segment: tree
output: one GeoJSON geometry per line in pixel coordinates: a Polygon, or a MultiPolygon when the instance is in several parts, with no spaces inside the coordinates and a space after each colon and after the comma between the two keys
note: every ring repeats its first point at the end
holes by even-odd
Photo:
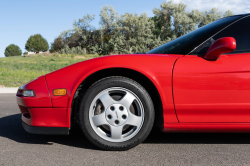
{"type": "Polygon", "coordinates": [[[234,15],[233,14],[233,12],[229,10],[227,10],[224,14],[223,16],[226,17],[234,15]]]}
{"type": "Polygon", "coordinates": [[[141,52],[141,53],[146,52],[163,44],[171,41],[190,32],[221,18],[233,15],[232,11],[228,10],[224,14],[216,8],[203,12],[196,10],[186,11],[187,5],[182,2],[176,3],[172,0],[167,0],[161,4],[159,8],[154,8],[153,12],[154,16],[150,18],[145,13],[140,15],[136,14],[126,13],[123,15],[117,13],[112,6],[107,5],[101,8],[100,17],[100,29],[95,29],[90,23],[95,19],[95,15],[90,15],[88,14],[73,22],[73,29],[62,32],[60,36],[51,45],[51,50],[59,50],[59,52],[68,53],[78,52],[97,53],[100,55],[117,54],[123,54],[141,52]]]}
{"type": "Polygon", "coordinates": [[[58,36],[60,37],[58,37],[53,40],[55,41],[51,43],[51,47],[50,51],[51,53],[55,52],[59,52],[64,46],[64,42],[62,38],[63,37],[58,36]]]}
{"type": "Polygon", "coordinates": [[[201,27],[219,19],[225,17],[233,15],[233,12],[229,10],[227,11],[223,14],[217,8],[213,8],[209,11],[201,12],[197,10],[193,10],[190,12],[186,12],[187,5],[182,2],[178,3],[174,3],[172,0],[168,0],[170,1],[163,2],[160,7],[161,8],[154,8],[153,13],[156,15],[151,19],[153,20],[155,25],[155,29],[154,34],[158,36],[160,36],[161,40],[165,41],[167,42],[186,34],[196,29],[198,28],[196,27],[201,27]]]}
{"type": "Polygon", "coordinates": [[[206,11],[204,12],[200,22],[199,27],[201,27],[210,23],[219,19],[224,18],[222,17],[232,16],[233,14],[233,12],[229,10],[227,10],[223,15],[222,12],[219,11],[218,8],[213,8],[209,11],[206,11]]]}
{"type": "Polygon", "coordinates": [[[37,34],[30,36],[26,43],[25,48],[28,51],[30,51],[38,53],[41,51],[45,52],[46,51],[49,49],[49,45],[46,39],[45,39],[41,36],[43,35],[37,34]]]}
{"type": "Polygon", "coordinates": [[[20,48],[18,48],[20,47],[14,44],[10,44],[10,45],[6,47],[5,51],[5,55],[6,57],[15,56],[21,56],[22,52],[20,48]]]}
{"type": "Polygon", "coordinates": [[[72,29],[65,31],[62,32],[59,37],[61,37],[63,41],[64,45],[64,49],[63,47],[64,50],[67,44],[70,47],[68,48],[78,47],[79,50],[79,45],[84,51],[84,48],[87,52],[91,53],[95,53],[96,48],[101,44],[101,37],[100,30],[96,30],[94,26],[90,25],[91,22],[95,19],[95,15],[92,15],[88,14],[84,16],[83,17],[73,22],[73,29],[72,29]]]}
{"type": "Polygon", "coordinates": [[[110,50],[119,53],[134,53],[138,52],[142,53],[146,52],[155,47],[155,42],[154,42],[156,38],[153,33],[154,29],[154,24],[153,20],[148,17],[146,13],[145,13],[141,15],[136,14],[125,13],[125,14],[120,16],[121,19],[119,21],[117,25],[112,31],[113,34],[109,42],[113,44],[113,46],[114,50],[110,50]]]}

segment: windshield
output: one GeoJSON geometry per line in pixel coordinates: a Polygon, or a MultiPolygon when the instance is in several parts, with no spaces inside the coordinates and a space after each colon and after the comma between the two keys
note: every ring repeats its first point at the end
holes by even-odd
{"type": "Polygon", "coordinates": [[[163,45],[152,50],[146,53],[149,54],[187,54],[195,48],[214,34],[237,19],[241,17],[242,16],[232,16],[230,17],[223,18],[221,19],[213,22],[187,34],[176,39],[163,45]]]}

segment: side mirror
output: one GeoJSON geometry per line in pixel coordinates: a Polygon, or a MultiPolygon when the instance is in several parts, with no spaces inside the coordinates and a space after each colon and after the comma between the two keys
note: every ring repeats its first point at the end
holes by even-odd
{"type": "Polygon", "coordinates": [[[232,37],[225,37],[221,38],[215,41],[210,47],[206,53],[204,57],[205,60],[217,60],[221,54],[231,52],[235,50],[236,48],[236,40],[232,37]]]}

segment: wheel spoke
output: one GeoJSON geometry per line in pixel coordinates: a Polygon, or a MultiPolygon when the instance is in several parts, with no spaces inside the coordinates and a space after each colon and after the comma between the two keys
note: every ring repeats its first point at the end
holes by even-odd
{"type": "Polygon", "coordinates": [[[134,95],[132,95],[132,94],[127,92],[125,96],[123,97],[119,103],[125,106],[127,110],[129,110],[131,105],[135,99],[134,95]]]}
{"type": "Polygon", "coordinates": [[[111,131],[111,138],[116,139],[121,139],[123,126],[112,126],[110,127],[111,131]]]}
{"type": "Polygon", "coordinates": [[[144,120],[144,111],[143,106],[139,97],[131,91],[125,88],[121,87],[112,87],[104,90],[99,93],[94,99],[91,103],[89,110],[89,118],[91,126],[95,133],[101,138],[107,141],[112,142],[123,142],[129,140],[135,136],[140,130],[144,120]],[[123,131],[124,126],[131,127],[123,131]],[[138,114],[134,114],[134,112],[138,112],[138,114]],[[119,97],[123,97],[119,100],[115,100],[121,98],[119,97]]]}
{"type": "Polygon", "coordinates": [[[142,121],[142,117],[141,116],[137,116],[133,114],[130,112],[129,113],[128,119],[126,123],[126,124],[138,127],[140,126],[142,121]]]}
{"type": "Polygon", "coordinates": [[[107,91],[106,93],[102,94],[99,99],[100,99],[102,103],[105,108],[105,111],[108,107],[109,106],[115,102],[111,97],[107,91]]]}
{"type": "Polygon", "coordinates": [[[108,124],[108,122],[106,120],[105,116],[105,112],[102,113],[98,115],[93,116],[92,118],[93,122],[96,127],[106,124],[108,124]]]}

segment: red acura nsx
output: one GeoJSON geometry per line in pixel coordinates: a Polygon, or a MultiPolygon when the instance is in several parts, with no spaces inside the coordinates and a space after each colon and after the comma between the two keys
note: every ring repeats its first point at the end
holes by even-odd
{"type": "Polygon", "coordinates": [[[159,127],[164,132],[250,132],[250,14],[226,17],[209,24],[150,51],[144,54],[116,55],[97,58],[77,63],[40,77],[20,87],[16,95],[18,105],[22,115],[23,127],[27,132],[37,134],[57,134],[68,135],[73,125],[78,125],[90,142],[102,149],[111,150],[127,150],[141,143],[146,139],[154,125],[159,127]]]}

